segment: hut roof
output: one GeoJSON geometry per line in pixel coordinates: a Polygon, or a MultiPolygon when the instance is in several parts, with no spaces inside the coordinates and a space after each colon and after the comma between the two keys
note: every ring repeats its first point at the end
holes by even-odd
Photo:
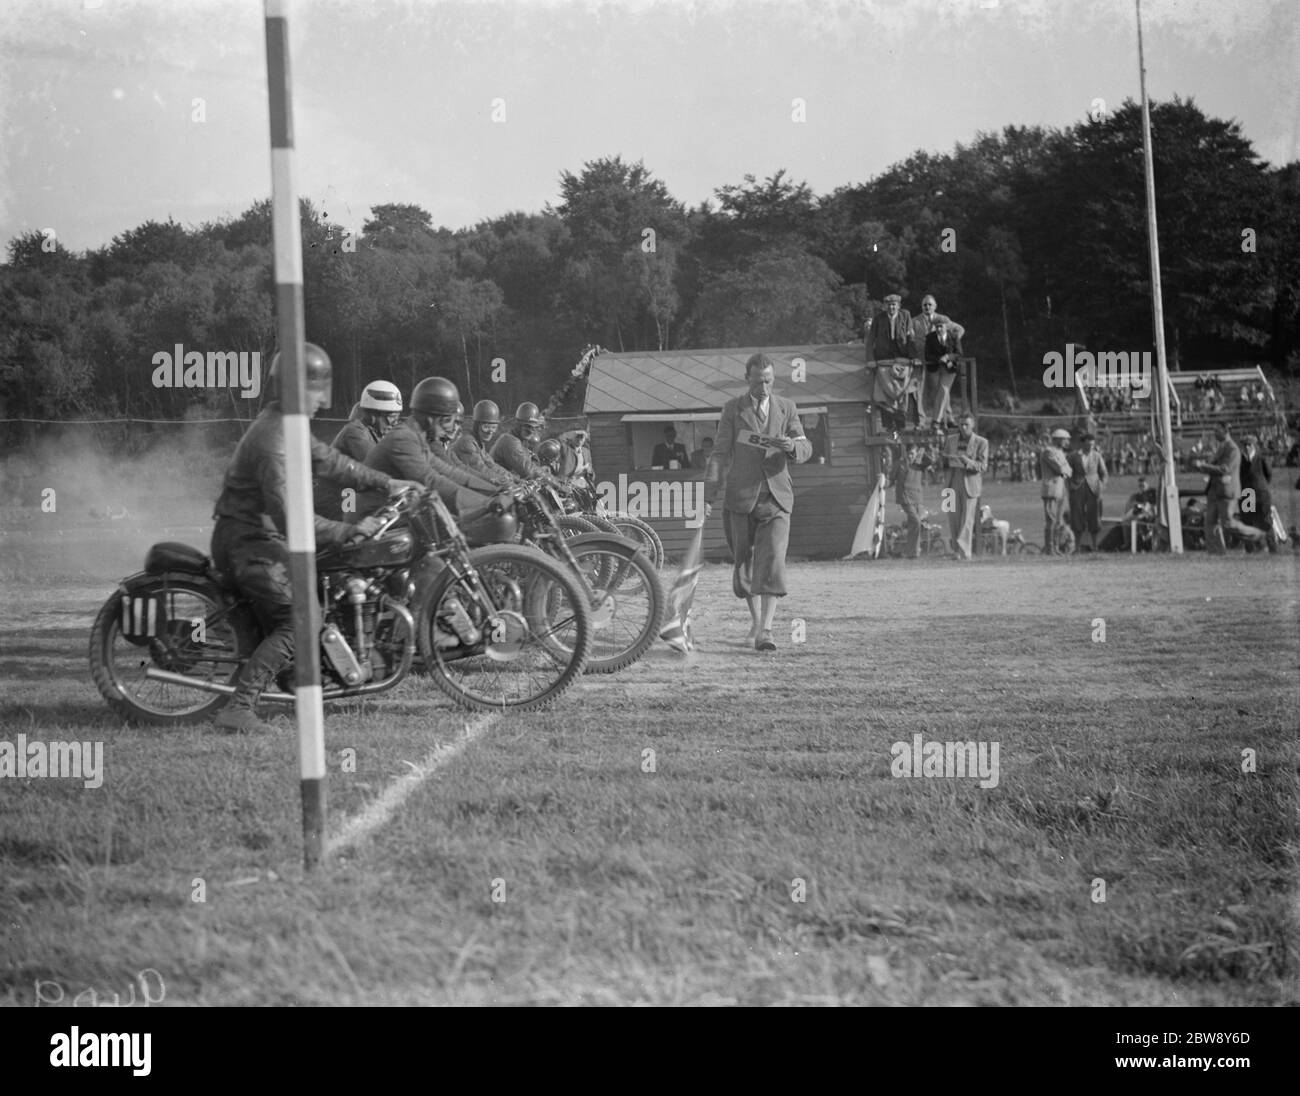
{"type": "Polygon", "coordinates": [[[800,403],[864,403],[870,399],[864,344],[657,351],[630,353],[603,352],[591,363],[584,406],[585,414],[601,413],[714,410],[745,391],[744,368],[746,360],[756,352],[766,353],[777,362],[777,393],[800,403]],[[807,378],[798,384],[790,381],[794,359],[803,358],[807,378]]]}

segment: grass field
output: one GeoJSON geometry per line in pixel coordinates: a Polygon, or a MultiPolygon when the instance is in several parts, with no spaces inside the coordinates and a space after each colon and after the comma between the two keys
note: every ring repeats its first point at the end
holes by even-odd
{"type": "MultiPolygon", "coordinates": [[[[401,787],[407,796],[371,830],[339,847],[324,870],[303,878],[295,735],[248,738],[120,725],[89,682],[86,649],[92,616],[119,576],[136,568],[146,535],[38,528],[0,544],[8,604],[0,621],[1,739],[102,740],[106,773],[97,790],[70,779],[0,779],[0,1002],[125,994],[141,970],[156,970],[167,1004],[414,1003],[1299,1004],[1297,859],[1300,855],[1300,643],[1297,556],[997,560],[794,564],[774,656],[743,647],[747,619],[724,566],[706,566],[696,601],[697,652],[685,659],[661,647],[619,676],[587,678],[548,713],[505,718],[461,715],[417,678],[380,699],[328,708],[329,806],[336,835],[401,787]],[[910,751],[913,737],[997,744],[998,778],[891,776],[896,742],[910,751]],[[804,621],[805,642],[790,642],[792,618],[804,621]]],[[[996,512],[1037,501],[1021,487],[996,512]]]]}

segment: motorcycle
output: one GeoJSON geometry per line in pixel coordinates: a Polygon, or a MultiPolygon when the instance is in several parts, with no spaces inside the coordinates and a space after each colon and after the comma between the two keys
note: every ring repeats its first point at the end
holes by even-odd
{"type": "Polygon", "coordinates": [[[611,673],[623,669],[641,657],[659,635],[667,608],[667,596],[659,573],[639,540],[595,529],[574,534],[575,516],[563,514],[562,496],[554,487],[538,483],[524,484],[514,496],[522,541],[568,565],[582,584],[592,610],[593,646],[586,664],[586,673],[611,673]]]}
{"type": "Polygon", "coordinates": [[[589,532],[602,532],[628,537],[640,542],[654,567],[661,570],[664,564],[665,554],[661,539],[652,526],[643,520],[627,513],[607,511],[600,501],[594,486],[584,477],[577,477],[567,482],[568,495],[564,505],[565,516],[576,523],[585,522],[591,525],[589,532]]]}
{"type": "MultiPolygon", "coordinates": [[[[317,586],[322,622],[320,641],[323,700],[375,695],[393,688],[411,672],[417,648],[436,687],[462,706],[486,710],[530,710],[550,705],[580,677],[591,647],[592,627],[587,595],[571,571],[532,547],[502,543],[473,549],[437,493],[412,490],[380,510],[381,525],[371,536],[317,552],[317,586]]],[[[263,635],[254,608],[200,550],[176,541],[151,546],[141,571],[123,579],[96,616],[90,639],[91,676],[110,708],[127,719],[162,725],[208,720],[235,693],[235,680],[263,635]]],[[[293,704],[291,669],[261,696],[264,703],[293,704]]]]}

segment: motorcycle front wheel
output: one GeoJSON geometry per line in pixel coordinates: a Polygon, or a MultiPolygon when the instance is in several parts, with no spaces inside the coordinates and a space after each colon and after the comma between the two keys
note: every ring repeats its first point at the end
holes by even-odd
{"type": "Polygon", "coordinates": [[[582,542],[569,545],[582,578],[590,593],[593,630],[591,652],[586,664],[586,673],[614,673],[637,661],[654,642],[662,629],[667,606],[667,597],[660,574],[642,548],[630,548],[620,543],[596,538],[584,538],[582,542]]]}
{"type": "Polygon", "coordinates": [[[473,570],[457,575],[457,566],[445,566],[417,607],[417,639],[425,667],[437,687],[462,706],[483,710],[533,710],[547,707],[575,683],[584,670],[592,642],[591,613],[580,584],[568,570],[534,548],[502,544],[473,549],[467,556],[473,570]]]}

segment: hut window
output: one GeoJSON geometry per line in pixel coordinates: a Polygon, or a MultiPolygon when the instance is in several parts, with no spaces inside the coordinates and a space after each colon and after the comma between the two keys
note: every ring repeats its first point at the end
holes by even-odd
{"type": "Polygon", "coordinates": [[[665,442],[664,429],[671,425],[676,431],[675,441],[684,448],[688,459],[688,469],[704,470],[707,451],[704,445],[705,438],[711,444],[717,433],[718,420],[701,420],[693,419],[686,421],[634,421],[625,423],[633,469],[650,469],[656,466],[655,456],[656,448],[665,442]]]}

